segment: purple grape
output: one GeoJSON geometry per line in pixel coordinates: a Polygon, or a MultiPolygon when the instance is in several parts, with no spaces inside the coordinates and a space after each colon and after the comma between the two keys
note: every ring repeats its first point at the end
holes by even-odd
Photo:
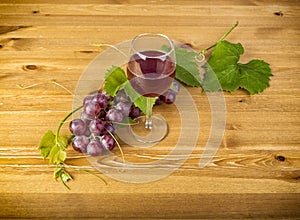
{"type": "Polygon", "coordinates": [[[87,146],[89,143],[90,142],[88,137],[84,136],[77,136],[73,139],[72,144],[72,146],[74,150],[82,153],[86,153],[87,149],[87,146]]]}
{"type": "Polygon", "coordinates": [[[90,102],[92,101],[93,97],[94,96],[86,96],[83,101],[83,105],[85,105],[90,102]]]}
{"type": "Polygon", "coordinates": [[[113,99],[113,97],[107,94],[108,93],[104,90],[103,89],[102,94],[106,96],[108,102],[112,101],[113,99]]]}
{"type": "Polygon", "coordinates": [[[90,137],[91,133],[89,127],[87,127],[86,132],[85,131],[84,136],[89,137],[90,137]]]}
{"type": "Polygon", "coordinates": [[[89,115],[84,112],[82,112],[80,116],[80,117],[86,124],[86,126],[90,126],[89,125],[92,119],[93,121],[94,117],[94,116],[89,115]]]}
{"type": "Polygon", "coordinates": [[[105,132],[104,130],[103,134],[107,134],[108,133],[107,130],[112,134],[114,134],[116,129],[116,125],[115,125],[111,123],[106,123],[105,126],[105,132]]]}
{"type": "Polygon", "coordinates": [[[129,116],[133,119],[137,118],[137,117],[141,116],[142,112],[140,109],[133,104],[131,107],[130,113],[129,116]]]}
{"type": "Polygon", "coordinates": [[[114,139],[111,135],[107,134],[104,134],[100,140],[100,141],[102,145],[105,149],[110,151],[115,147],[116,143],[114,139]]]}
{"type": "Polygon", "coordinates": [[[101,109],[100,105],[98,104],[100,103],[94,102],[90,102],[84,105],[84,111],[87,115],[94,116],[98,115],[100,113],[101,109]]]}
{"type": "Polygon", "coordinates": [[[98,94],[97,94],[93,97],[92,101],[98,103],[100,106],[100,108],[106,108],[106,107],[108,103],[108,101],[106,95],[105,95],[101,93],[98,94]]]}
{"type": "Polygon", "coordinates": [[[75,119],[70,122],[69,127],[71,133],[77,136],[83,135],[86,131],[86,125],[84,121],[80,119],[75,119]]]}
{"type": "Polygon", "coordinates": [[[94,119],[96,120],[92,120],[90,123],[89,128],[90,132],[96,135],[99,135],[104,131],[105,127],[105,122],[104,122],[100,119],[94,119]]]}
{"type": "Polygon", "coordinates": [[[115,122],[121,122],[123,119],[123,115],[121,111],[117,109],[110,109],[107,113],[106,118],[108,121],[115,122]]]}
{"type": "Polygon", "coordinates": [[[83,111],[84,112],[81,112],[80,118],[83,120],[87,120],[92,121],[90,120],[94,119],[94,116],[90,115],[83,111]]]}
{"type": "Polygon", "coordinates": [[[155,105],[160,105],[164,103],[163,100],[162,101],[160,97],[156,97],[158,98],[155,100],[155,105]]]}
{"type": "Polygon", "coordinates": [[[114,102],[116,103],[123,102],[130,102],[130,98],[126,95],[125,91],[122,89],[123,90],[119,90],[117,94],[114,98],[114,102]]]}
{"type": "Polygon", "coordinates": [[[130,112],[131,104],[132,103],[124,102],[119,102],[115,107],[115,109],[120,110],[122,112],[123,116],[128,116],[130,112]]]}
{"type": "Polygon", "coordinates": [[[169,90],[162,95],[161,94],[160,98],[163,102],[167,104],[171,104],[175,102],[176,97],[176,93],[169,89],[169,90]]]}
{"type": "Polygon", "coordinates": [[[86,149],[87,154],[91,155],[92,156],[98,156],[103,154],[103,148],[101,144],[98,140],[92,140],[87,146],[87,151],[86,149]]]}

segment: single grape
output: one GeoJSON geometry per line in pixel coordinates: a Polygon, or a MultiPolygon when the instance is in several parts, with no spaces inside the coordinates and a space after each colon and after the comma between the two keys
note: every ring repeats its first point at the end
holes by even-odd
{"type": "Polygon", "coordinates": [[[124,117],[129,115],[131,107],[131,103],[127,102],[119,102],[115,107],[115,109],[120,110],[122,113],[124,117]]]}
{"type": "Polygon", "coordinates": [[[155,105],[160,105],[164,103],[162,99],[160,97],[156,97],[158,98],[155,100],[155,105]]]}
{"type": "Polygon", "coordinates": [[[91,102],[88,103],[84,105],[84,112],[89,115],[91,116],[95,116],[99,114],[101,110],[101,108],[99,104],[99,103],[91,101],[91,102]]]}
{"type": "Polygon", "coordinates": [[[100,119],[94,119],[96,120],[92,120],[90,123],[89,128],[90,132],[96,135],[100,135],[105,129],[105,122],[104,122],[100,119]]]}
{"type": "Polygon", "coordinates": [[[89,144],[87,146],[87,151],[86,149],[87,154],[91,155],[92,156],[97,156],[102,155],[103,151],[103,148],[101,144],[98,140],[91,140],[89,144]]]}
{"type": "Polygon", "coordinates": [[[116,125],[115,125],[111,123],[107,122],[105,125],[105,129],[103,133],[104,134],[108,134],[107,130],[112,134],[114,134],[116,129],[116,125]]]}
{"type": "Polygon", "coordinates": [[[75,137],[72,142],[72,146],[74,150],[82,153],[86,153],[87,149],[87,145],[88,145],[90,141],[89,142],[89,138],[83,135],[84,136],[75,136],[75,137]]]}
{"type": "Polygon", "coordinates": [[[161,94],[160,98],[163,102],[167,104],[171,104],[175,102],[176,97],[176,93],[172,90],[170,89],[162,95],[161,94]]]}
{"type": "Polygon", "coordinates": [[[141,116],[142,112],[140,109],[133,104],[131,107],[129,116],[133,119],[137,118],[137,117],[141,116]]]}
{"type": "Polygon", "coordinates": [[[94,118],[95,117],[87,114],[83,111],[83,113],[82,111],[80,117],[86,124],[86,126],[90,126],[89,125],[92,119],[93,121],[94,118]]]}
{"type": "Polygon", "coordinates": [[[105,134],[101,137],[100,141],[102,145],[104,148],[105,149],[110,151],[115,147],[116,143],[113,137],[109,134],[105,134]]]}
{"type": "Polygon", "coordinates": [[[107,113],[106,118],[108,121],[115,122],[121,122],[123,119],[123,115],[121,111],[117,109],[110,109],[107,113]]]}
{"type": "Polygon", "coordinates": [[[91,133],[90,128],[89,130],[89,126],[87,126],[86,133],[85,131],[84,136],[89,137],[90,137],[91,133]]]}
{"type": "Polygon", "coordinates": [[[115,105],[116,104],[120,102],[130,102],[130,99],[126,94],[124,90],[125,89],[121,89],[121,91],[120,89],[114,98],[115,105]]]}
{"type": "Polygon", "coordinates": [[[70,128],[71,133],[77,136],[83,135],[86,131],[86,125],[84,121],[80,119],[75,119],[71,121],[69,125],[69,130],[70,128]]]}
{"type": "Polygon", "coordinates": [[[108,101],[106,95],[102,94],[103,93],[99,93],[97,94],[93,97],[92,101],[98,103],[100,106],[100,108],[106,108],[106,107],[108,103],[108,101]]]}
{"type": "Polygon", "coordinates": [[[113,99],[113,97],[107,94],[108,93],[104,90],[103,89],[102,94],[106,96],[108,102],[112,101],[113,99]]]}
{"type": "Polygon", "coordinates": [[[93,97],[94,96],[86,96],[83,101],[83,105],[84,105],[92,101],[93,97]]]}

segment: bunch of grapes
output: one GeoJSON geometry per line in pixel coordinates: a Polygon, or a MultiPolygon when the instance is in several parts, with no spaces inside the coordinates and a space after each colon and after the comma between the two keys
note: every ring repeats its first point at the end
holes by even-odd
{"type": "MultiPolygon", "coordinates": [[[[142,111],[131,102],[129,97],[128,97],[123,89],[121,89],[114,98],[108,95],[104,91],[85,97],[83,101],[83,110],[79,118],[74,119],[69,123],[69,128],[74,137],[72,141],[73,149],[79,152],[88,154],[92,156],[98,156],[103,154],[107,151],[113,150],[117,143],[114,136],[118,123],[122,122],[124,118],[129,117],[134,119],[142,115],[142,111]]],[[[156,105],[164,103],[170,104],[174,102],[179,89],[179,84],[174,81],[170,89],[165,93],[157,98],[156,105]]]]}
{"type": "Polygon", "coordinates": [[[72,141],[72,145],[75,150],[82,153],[86,153],[92,156],[96,156],[104,154],[107,151],[111,151],[116,146],[116,140],[114,136],[117,124],[121,122],[124,118],[129,116],[133,119],[141,115],[141,110],[130,102],[129,98],[122,89],[115,97],[114,99],[103,91],[89,96],[85,97],[83,101],[83,110],[79,118],[74,119],[70,122],[69,127],[71,133],[75,136],[72,141]]]}

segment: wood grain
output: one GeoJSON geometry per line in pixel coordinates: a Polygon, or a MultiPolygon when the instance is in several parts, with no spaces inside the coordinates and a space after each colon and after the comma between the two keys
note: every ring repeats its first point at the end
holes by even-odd
{"type": "MultiPolygon", "coordinates": [[[[137,0],[0,0],[0,135],[0,218],[7,219],[35,218],[39,219],[68,218],[98,219],[103,218],[135,218],[184,219],[195,218],[218,219],[251,218],[258,219],[278,218],[288,219],[300,219],[300,74],[299,70],[300,50],[299,38],[300,34],[300,6],[298,0],[287,1],[257,0],[209,1],[187,0],[155,0],[151,1],[137,0]],[[199,51],[216,41],[238,20],[240,24],[228,37],[229,41],[242,43],[246,52],[241,57],[241,62],[245,63],[252,59],[262,59],[270,63],[273,74],[270,85],[263,93],[251,96],[243,90],[223,94],[226,102],[226,125],[222,141],[217,152],[207,166],[199,168],[199,161],[205,157],[203,153],[211,132],[212,117],[208,96],[198,88],[187,88],[196,104],[200,121],[197,142],[192,154],[187,154],[183,148],[162,164],[160,169],[176,168],[176,162],[182,157],[188,158],[173,174],[154,182],[137,184],[119,181],[105,174],[99,175],[106,180],[107,186],[95,176],[76,170],[80,168],[95,172],[90,158],[73,151],[71,147],[67,149],[69,169],[74,179],[69,183],[71,190],[66,190],[61,183],[52,180],[55,167],[42,159],[37,148],[40,139],[47,130],[55,130],[60,120],[72,109],[73,96],[51,81],[57,82],[75,93],[78,81],[86,68],[107,47],[95,47],[90,43],[101,43],[114,44],[131,39],[141,32],[162,32],[178,42],[190,44],[194,50],[199,51]],[[21,89],[19,85],[28,86],[33,84],[40,84],[29,89],[21,89]]],[[[166,158],[178,140],[181,124],[176,106],[172,105],[167,107],[159,106],[155,110],[165,116],[171,126],[169,136],[155,147],[148,149],[136,148],[121,142],[126,161],[140,163],[139,168],[146,168],[148,162],[166,158]]],[[[119,171],[121,154],[116,148],[113,157],[104,157],[99,160],[99,167],[119,171]]],[[[68,133],[68,126],[64,126],[61,133],[68,133]]]]}

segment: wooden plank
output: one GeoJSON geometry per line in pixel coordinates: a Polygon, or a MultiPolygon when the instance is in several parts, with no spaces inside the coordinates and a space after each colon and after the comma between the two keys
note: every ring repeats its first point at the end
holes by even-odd
{"type": "MultiPolygon", "coordinates": [[[[23,53],[27,53],[28,57],[46,54],[45,51],[48,51],[48,54],[54,55],[52,51],[56,51],[58,56],[63,52],[73,52],[77,57],[85,55],[87,56],[91,53],[99,53],[104,50],[108,49],[108,46],[98,47],[91,44],[110,44],[114,45],[130,41],[134,33],[137,34],[152,30],[150,29],[146,30],[141,28],[136,30],[136,32],[128,33],[122,36],[116,36],[115,40],[110,40],[108,36],[102,34],[105,32],[110,32],[113,36],[118,34],[110,28],[106,30],[99,30],[91,28],[85,29],[85,34],[78,30],[78,31],[72,33],[71,28],[66,28],[54,37],[53,39],[54,33],[53,29],[48,32],[46,29],[40,32],[37,28],[32,28],[31,31],[37,31],[35,35],[33,36],[28,35],[28,32],[22,33],[21,32],[9,34],[10,33],[4,34],[0,42],[1,48],[0,53],[7,53],[7,57],[15,51],[23,53]],[[82,34],[85,38],[77,38],[75,34],[82,34]],[[73,36],[72,39],[66,38],[69,32],[69,36],[73,36]],[[32,51],[36,53],[29,53],[28,48],[32,51]],[[11,38],[12,35],[17,36],[17,38],[11,38]],[[91,38],[89,33],[94,33],[91,38]]],[[[234,42],[241,42],[245,49],[245,54],[244,56],[250,53],[257,54],[265,53],[274,54],[291,54],[291,53],[299,55],[299,43],[296,41],[300,34],[296,31],[274,31],[271,29],[252,29],[248,30],[242,29],[228,37],[228,40],[234,42]],[[271,34],[265,35],[265,39],[262,41],[260,37],[264,33],[269,31],[273,33],[271,34]],[[288,37],[280,37],[282,33],[289,34],[288,37]],[[247,40],[250,34],[252,40],[247,40]],[[282,40],[284,40],[284,47],[282,47],[282,40]]],[[[226,31],[225,28],[217,32],[210,32],[198,30],[194,32],[190,30],[190,32],[174,34],[175,28],[172,30],[167,32],[161,29],[151,29],[155,32],[160,32],[168,35],[178,42],[179,46],[185,43],[191,44],[195,51],[199,51],[212,44],[226,31]],[[203,33],[210,38],[206,39],[203,39],[203,33]],[[188,36],[188,34],[193,33],[194,37],[188,36]]],[[[183,28],[182,32],[188,28],[183,28]]]]}
{"type": "Polygon", "coordinates": [[[62,4],[0,4],[0,10],[2,15],[45,15],[49,16],[52,15],[70,15],[74,16],[81,15],[91,15],[95,16],[100,15],[105,15],[110,16],[113,14],[118,14],[118,16],[174,16],[174,10],[176,16],[197,16],[201,15],[210,16],[214,16],[217,14],[221,14],[224,16],[232,16],[232,15],[244,17],[244,16],[261,17],[274,17],[275,12],[281,11],[284,17],[299,17],[300,7],[280,6],[273,5],[272,7],[258,6],[237,6],[233,7],[229,6],[214,6],[208,5],[202,6],[196,5],[183,5],[179,7],[176,5],[147,5],[147,4],[131,5],[94,4],[80,4],[80,8],[78,5],[62,4]]]}
{"type": "MultiPolygon", "coordinates": [[[[183,152],[178,151],[171,159],[166,159],[161,162],[160,169],[167,170],[171,168],[176,171],[172,176],[203,178],[246,178],[250,180],[261,179],[274,179],[280,181],[286,181],[293,188],[288,189],[284,192],[292,192],[290,191],[300,192],[297,186],[300,173],[299,150],[294,145],[289,145],[289,150],[272,148],[267,150],[257,146],[257,150],[249,147],[249,150],[243,149],[230,149],[221,147],[209,163],[203,168],[198,167],[202,157],[203,150],[198,148],[191,153],[187,155],[183,152]],[[183,157],[188,159],[181,167],[176,163],[176,159],[179,160],[183,157]],[[296,149],[291,153],[290,149],[296,149]]],[[[55,166],[48,166],[48,160],[43,160],[39,152],[24,148],[16,148],[12,149],[0,148],[1,157],[0,166],[4,174],[15,169],[16,175],[19,172],[30,172],[38,174],[54,171],[55,166]]],[[[149,162],[153,162],[159,159],[162,160],[170,151],[171,147],[165,147],[145,150],[141,148],[135,148],[124,145],[123,148],[125,160],[129,163],[136,163],[132,169],[149,167],[149,162]]],[[[83,155],[74,151],[71,148],[67,150],[68,158],[65,162],[74,169],[68,168],[75,176],[80,175],[80,172],[76,172],[76,169],[85,169],[96,171],[96,167],[89,161],[88,156],[83,155]]],[[[115,157],[119,157],[120,163],[114,162],[108,162],[107,156],[99,160],[99,166],[104,170],[115,172],[121,166],[121,156],[117,148],[113,152],[115,157]]],[[[108,180],[111,176],[103,172],[108,180]]],[[[94,184],[98,183],[95,177],[94,184]]],[[[282,190],[285,187],[280,186],[282,190]]],[[[153,170],[157,167],[153,166],[153,170]]]]}
{"type": "MultiPolygon", "coordinates": [[[[95,40],[105,40],[105,42],[97,42],[100,43],[117,43],[126,40],[130,40],[133,34],[137,33],[150,31],[153,32],[162,32],[167,34],[176,40],[183,42],[188,42],[195,46],[194,44],[196,43],[200,44],[202,41],[211,43],[219,39],[235,21],[233,21],[222,27],[211,27],[207,26],[201,27],[192,27],[184,25],[180,26],[172,26],[168,25],[162,26],[138,26],[131,27],[129,33],[127,26],[115,25],[98,27],[100,26],[76,26],[76,29],[72,26],[0,26],[0,39],[7,41],[16,41],[13,43],[20,43],[27,40],[19,38],[36,38],[37,43],[45,39],[49,39],[51,43],[60,44],[70,44],[65,40],[68,39],[76,46],[76,41],[83,42],[90,39],[95,40]],[[189,42],[192,38],[195,42],[189,42]],[[118,34],[122,32],[121,36],[118,34]]],[[[255,43],[255,41],[261,42],[263,40],[268,43],[272,40],[277,40],[284,39],[286,45],[297,44],[299,45],[299,42],[295,41],[299,36],[299,32],[298,28],[284,27],[280,27],[276,25],[267,27],[245,27],[243,23],[240,23],[233,33],[228,36],[227,39],[238,40],[244,40],[255,43]]],[[[272,46],[280,46],[276,44],[272,46]]]]}
{"type": "Polygon", "coordinates": [[[169,194],[165,195],[157,194],[146,194],[144,193],[132,195],[124,193],[120,194],[114,194],[107,197],[97,194],[66,194],[58,200],[57,195],[49,194],[16,194],[15,198],[8,194],[3,194],[1,205],[6,207],[3,217],[18,218],[22,217],[31,218],[37,217],[40,218],[54,218],[61,217],[66,218],[75,216],[79,218],[142,218],[146,216],[153,218],[172,218],[175,216],[180,216],[184,218],[260,218],[275,216],[279,218],[292,218],[299,217],[299,201],[296,194],[242,194],[244,195],[216,194],[211,195],[203,194],[194,194],[190,195],[184,194],[169,194]],[[53,205],[46,208],[44,203],[45,199],[53,205]],[[37,209],[44,210],[38,214],[32,211],[37,209]],[[175,203],[172,199],[175,195],[177,199],[175,203]],[[222,205],[227,202],[229,208],[222,205]],[[68,212],[63,208],[68,206],[68,212]],[[180,206],[182,209],[173,208],[180,206]],[[30,204],[26,201],[32,201],[30,204]],[[128,203],[132,204],[129,207],[128,203]]]}
{"type": "MultiPolygon", "coordinates": [[[[13,4],[63,4],[77,5],[86,4],[113,4],[117,5],[121,4],[130,5],[146,4],[151,5],[176,5],[180,6],[185,5],[212,5],[217,6],[222,5],[239,6],[237,5],[252,6],[271,6],[269,5],[288,6],[295,5],[300,2],[298,0],[282,1],[278,1],[275,3],[271,0],[262,0],[258,1],[254,0],[234,0],[230,1],[218,0],[211,2],[195,0],[153,0],[149,1],[141,0],[125,0],[127,1],[119,0],[87,0],[83,2],[79,0],[64,0],[63,2],[58,0],[14,0],[13,4]]],[[[1,0],[1,4],[12,4],[11,0],[1,0]]]]}
{"type": "Polygon", "coordinates": [[[113,179],[108,176],[101,174],[101,176],[107,181],[108,185],[106,185],[94,176],[83,172],[69,170],[75,177],[77,181],[71,181],[70,186],[72,189],[71,193],[60,183],[53,180],[52,175],[55,167],[48,167],[47,164],[37,166],[31,165],[21,166],[9,166],[1,167],[2,178],[0,182],[2,186],[0,190],[1,194],[10,193],[16,194],[26,192],[25,194],[43,194],[49,192],[57,196],[61,194],[65,197],[64,193],[73,194],[84,193],[91,195],[99,193],[108,198],[111,196],[124,193],[133,195],[135,194],[147,194],[152,195],[157,193],[166,196],[174,193],[191,195],[204,194],[211,195],[219,193],[226,194],[238,194],[240,195],[252,193],[259,195],[269,193],[276,197],[276,193],[294,193],[294,195],[300,194],[298,185],[299,181],[299,168],[298,171],[298,176],[288,176],[288,171],[285,172],[285,177],[276,176],[274,170],[268,172],[266,166],[264,171],[259,169],[264,166],[249,166],[248,169],[234,168],[231,164],[231,170],[237,169],[237,172],[230,173],[230,167],[221,170],[212,166],[203,169],[193,170],[187,177],[186,172],[176,172],[169,176],[161,179],[157,182],[135,184],[113,179]],[[256,170],[259,174],[252,177],[256,170]],[[12,171],[16,175],[9,175],[12,171]],[[266,175],[258,175],[263,173],[266,175]],[[263,178],[268,177],[273,176],[270,178],[263,178]],[[26,190],[26,184],[28,187],[26,190]],[[190,175],[192,173],[195,175],[190,175]]]}
{"type": "MultiPolygon", "coordinates": [[[[93,61],[88,57],[85,59],[69,59],[67,58],[55,59],[55,57],[49,58],[37,58],[33,61],[29,58],[23,57],[21,58],[13,59],[9,59],[4,58],[0,59],[1,68],[6,69],[15,69],[11,67],[21,66],[25,66],[30,64],[42,67],[41,63],[44,63],[44,66],[46,69],[48,64],[50,69],[55,69],[55,65],[61,68],[62,66],[65,70],[67,69],[72,70],[70,69],[79,68],[83,65],[87,65],[93,61]],[[71,62],[67,65],[65,64],[71,62]]],[[[272,59],[271,65],[277,63],[276,67],[282,68],[283,67],[291,67],[289,66],[298,67],[299,65],[299,54],[290,53],[285,55],[286,59],[290,61],[287,63],[285,59],[283,59],[279,56],[274,57],[274,54],[258,54],[254,52],[249,56],[245,56],[241,57],[240,61],[243,62],[249,61],[249,59],[259,58],[267,61],[272,59]]],[[[41,69],[35,68],[36,71],[41,69]]]]}
{"type": "MultiPolygon", "coordinates": [[[[274,187],[277,187],[277,192],[300,192],[298,187],[300,170],[299,157],[294,154],[299,155],[299,150],[294,150],[293,154],[288,150],[229,150],[219,149],[217,153],[212,159],[210,163],[203,168],[198,167],[202,157],[202,150],[197,150],[188,155],[179,152],[177,157],[173,155],[172,160],[166,160],[161,163],[160,168],[166,171],[171,168],[176,170],[169,176],[183,178],[184,176],[188,179],[200,179],[209,182],[211,178],[240,178],[239,182],[243,182],[242,177],[252,182],[258,179],[264,180],[256,184],[259,185],[274,180],[274,187]],[[187,160],[183,165],[179,166],[174,161],[185,156],[187,160]]],[[[28,149],[11,149],[3,150],[0,148],[1,157],[5,158],[0,161],[0,169],[3,175],[8,176],[9,172],[13,172],[17,175],[28,175],[33,174],[37,175],[46,174],[51,177],[50,173],[55,171],[55,165],[48,166],[48,160],[43,160],[37,151],[28,153],[28,149]]],[[[166,150],[144,150],[140,149],[132,150],[132,147],[123,147],[125,152],[124,156],[127,163],[139,163],[133,169],[145,169],[149,167],[149,163],[164,158],[168,151],[166,150]]],[[[83,176],[83,172],[78,172],[79,169],[83,170],[85,169],[95,173],[98,169],[88,160],[86,156],[76,153],[71,149],[67,150],[68,159],[64,162],[68,165],[68,169],[75,178],[83,176]]],[[[104,158],[102,163],[98,166],[103,170],[97,173],[110,182],[111,176],[106,174],[105,171],[112,173],[117,171],[121,164],[119,163],[107,163],[104,158]],[[109,169],[106,165],[110,165],[109,169]]],[[[90,184],[95,186],[99,183],[97,177],[92,176],[90,184]]],[[[3,193],[11,188],[7,185],[3,186],[3,193]]],[[[120,154],[115,150],[114,155],[121,159],[120,154]]],[[[264,187],[260,187],[265,192],[270,192],[268,188],[264,187]]],[[[190,193],[197,193],[198,189],[193,188],[190,193]]],[[[288,149],[294,149],[291,144],[288,149]]],[[[254,185],[249,192],[254,191],[254,185]]],[[[50,185],[56,185],[56,181],[50,185]]],[[[236,194],[239,191],[234,189],[236,194]]],[[[207,188],[208,191],[213,189],[207,188]]],[[[38,191],[43,189],[35,189],[38,191]]],[[[154,171],[155,167],[151,169],[154,171]]]]}
{"type": "Polygon", "coordinates": [[[238,20],[245,27],[264,27],[264,28],[272,26],[283,27],[288,23],[290,28],[297,28],[299,25],[299,20],[291,17],[279,17],[277,16],[264,18],[264,22],[261,22],[261,18],[253,19],[252,16],[237,16],[233,17],[225,16],[210,16],[202,15],[185,17],[179,16],[162,16],[158,19],[154,16],[142,17],[144,16],[119,16],[115,15],[109,16],[102,16],[76,15],[72,16],[62,15],[34,15],[30,16],[22,15],[1,15],[0,19],[0,23],[5,26],[41,26],[45,24],[52,26],[66,26],[70,25],[81,26],[83,25],[88,26],[110,26],[114,25],[141,26],[166,26],[172,24],[172,26],[197,26],[205,27],[209,26],[224,27],[228,27],[228,25],[234,23],[238,20]]]}

